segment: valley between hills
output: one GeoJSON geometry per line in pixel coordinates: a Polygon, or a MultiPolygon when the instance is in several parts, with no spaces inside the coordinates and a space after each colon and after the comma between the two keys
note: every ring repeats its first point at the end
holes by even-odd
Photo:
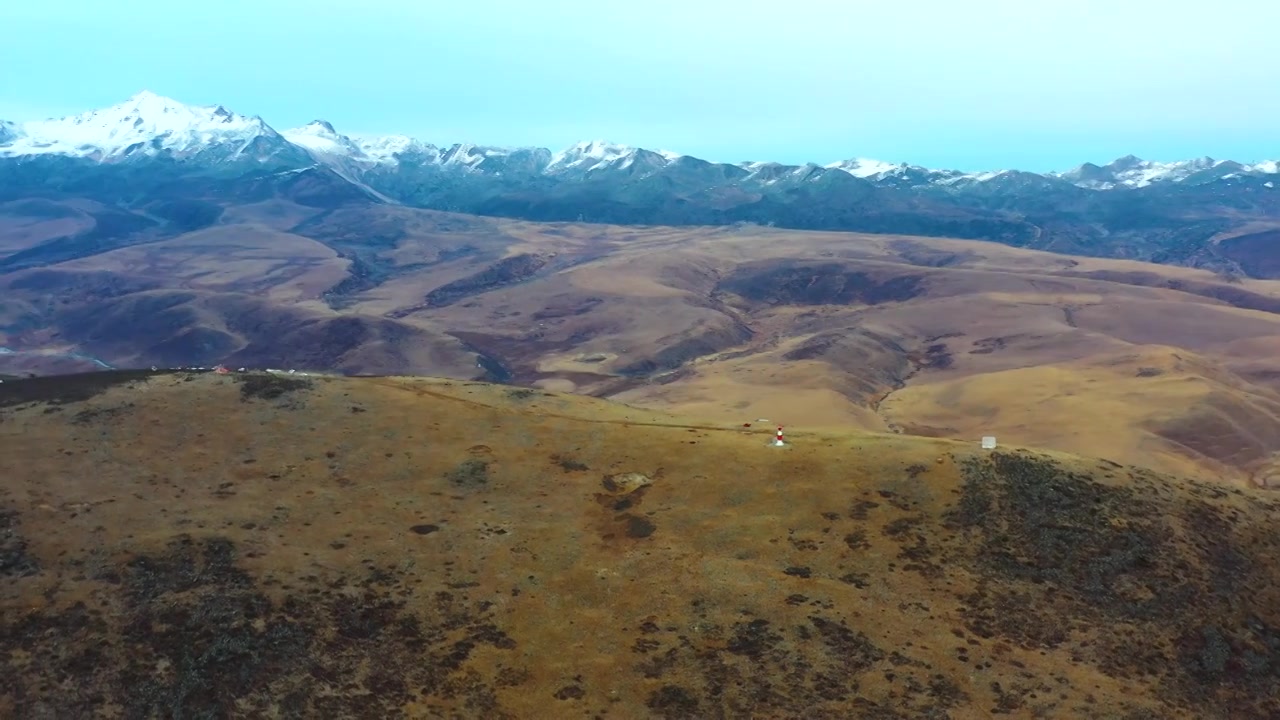
{"type": "MultiPolygon", "coordinates": [[[[1065,256],[980,241],[789,230],[750,225],[681,228],[533,222],[462,215],[364,201],[308,203],[304,173],[291,178],[288,192],[260,202],[200,204],[201,227],[148,223],[147,213],[78,199],[30,199],[0,204],[0,348],[0,373],[21,374],[112,367],[228,366],[379,375],[421,375],[487,380],[611,399],[704,422],[781,424],[796,430],[860,430],[975,441],[992,434],[1002,443],[1072,452],[1189,476],[1267,487],[1280,482],[1280,282],[1135,261],[1065,256]]],[[[1236,238],[1256,238],[1269,230],[1249,225],[1236,238]]]]}

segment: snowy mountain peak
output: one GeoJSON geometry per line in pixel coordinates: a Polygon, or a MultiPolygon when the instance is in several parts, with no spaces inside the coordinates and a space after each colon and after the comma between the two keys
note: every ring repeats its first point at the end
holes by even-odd
{"type": "Polygon", "coordinates": [[[620,163],[634,156],[637,151],[634,147],[613,143],[603,140],[591,140],[576,143],[552,155],[547,172],[559,172],[572,170],[587,172],[620,163]]]}
{"type": "Polygon", "coordinates": [[[1248,165],[1206,157],[1176,162],[1152,162],[1129,154],[1104,165],[1086,163],[1068,172],[1039,174],[1016,171],[974,172],[935,169],[858,157],[819,166],[755,162],[726,165],[663,150],[651,150],[596,139],[580,142],[554,153],[544,148],[505,148],[466,144],[439,147],[402,135],[343,135],[329,122],[319,119],[279,134],[260,118],[241,115],[220,106],[192,106],[145,89],[117,105],[64,118],[22,123],[0,121],[0,158],[60,155],[114,163],[144,156],[217,162],[246,159],[300,167],[321,163],[349,178],[362,178],[366,172],[453,171],[523,177],[544,174],[563,179],[581,179],[612,174],[632,179],[659,173],[707,174],[717,167],[725,176],[751,183],[846,182],[845,174],[883,187],[997,191],[1063,190],[1065,182],[1091,190],[1138,188],[1160,183],[1203,184],[1245,175],[1264,176],[1280,174],[1276,160],[1248,165]]]}
{"type": "Polygon", "coordinates": [[[1148,163],[1135,155],[1131,154],[1116,159],[1104,167],[1112,172],[1120,172],[1145,167],[1148,163]]]}
{"type": "Polygon", "coordinates": [[[545,169],[551,158],[551,152],[542,148],[534,148],[482,146],[470,143],[454,144],[440,152],[436,164],[444,168],[469,172],[478,172],[496,175],[527,175],[540,173],[545,169]]]}
{"type": "Polygon", "coordinates": [[[357,144],[348,137],[337,132],[331,123],[323,120],[315,120],[302,127],[286,130],[281,133],[286,140],[307,150],[323,155],[348,155],[360,160],[365,155],[357,144]]]}
{"type": "Polygon", "coordinates": [[[431,163],[438,162],[441,154],[440,149],[433,145],[424,143],[405,135],[351,135],[350,139],[368,159],[376,163],[392,165],[398,164],[401,158],[418,157],[423,161],[431,163]]]}
{"type": "Polygon", "coordinates": [[[249,155],[260,159],[276,150],[271,145],[280,143],[281,137],[259,118],[240,115],[220,106],[190,106],[144,89],[121,104],[68,117],[25,123],[9,142],[0,146],[0,156],[66,155],[104,161],[115,161],[133,157],[165,155],[181,159],[212,153],[225,160],[249,155]]]}
{"type": "Polygon", "coordinates": [[[906,164],[896,164],[868,158],[854,158],[825,165],[826,169],[835,169],[842,170],[855,177],[864,178],[869,178],[887,173],[902,168],[906,168],[906,164]]]}
{"type": "Polygon", "coordinates": [[[1088,189],[1105,190],[1117,187],[1138,188],[1161,182],[1181,182],[1199,173],[1221,167],[1231,161],[1219,161],[1207,156],[1190,160],[1171,162],[1160,162],[1144,160],[1133,155],[1126,155],[1102,167],[1088,162],[1068,172],[1049,174],[1088,189]]]}

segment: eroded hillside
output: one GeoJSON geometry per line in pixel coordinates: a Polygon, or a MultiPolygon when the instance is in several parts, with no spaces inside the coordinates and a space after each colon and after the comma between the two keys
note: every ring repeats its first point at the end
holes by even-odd
{"type": "Polygon", "coordinates": [[[768,428],[702,425],[590,398],[460,381],[165,373],[107,373],[2,383],[0,396],[0,716],[31,718],[192,716],[331,717],[971,718],[991,716],[1089,718],[1243,718],[1280,714],[1280,631],[1273,498],[1260,491],[1224,488],[1091,460],[884,434],[827,434],[789,427],[790,447],[771,448],[768,428]]]}

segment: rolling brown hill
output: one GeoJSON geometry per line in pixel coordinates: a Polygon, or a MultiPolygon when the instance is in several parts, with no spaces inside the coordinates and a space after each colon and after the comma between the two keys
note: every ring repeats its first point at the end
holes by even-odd
{"type": "Polygon", "coordinates": [[[1050,448],[1236,483],[1272,484],[1280,472],[1280,281],[1227,279],[1202,270],[1061,255],[982,242],[900,236],[789,231],[762,227],[668,228],[512,221],[357,202],[326,210],[279,197],[218,208],[214,225],[175,234],[86,201],[10,203],[0,208],[1,264],[23,252],[45,253],[0,273],[0,346],[22,351],[78,351],[117,367],[186,366],[281,367],[363,374],[419,374],[489,380],[609,398],[702,421],[739,424],[762,419],[810,428],[859,429],[971,440],[991,433],[1003,442],[1050,448]],[[96,250],[39,244],[74,224],[115,238],[96,250]],[[136,227],[134,234],[110,235],[111,227],[136,227]]]}
{"type": "Polygon", "coordinates": [[[986,453],[972,443],[861,432],[792,431],[788,448],[770,447],[769,430],[702,423],[581,396],[446,379],[302,377],[256,373],[110,372],[0,383],[0,716],[8,717],[645,718],[1261,718],[1280,714],[1280,613],[1274,497],[1264,491],[1177,478],[1104,461],[1011,448],[986,453]]]}

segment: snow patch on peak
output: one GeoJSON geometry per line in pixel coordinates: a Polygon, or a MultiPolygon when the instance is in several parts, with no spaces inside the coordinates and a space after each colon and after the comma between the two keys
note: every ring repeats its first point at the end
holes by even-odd
{"type": "Polygon", "coordinates": [[[622,161],[635,153],[635,148],[602,140],[590,140],[576,143],[561,151],[553,154],[547,171],[575,169],[587,171],[622,161]]]}
{"type": "Polygon", "coordinates": [[[988,171],[968,174],[960,176],[979,182],[988,182],[1002,176],[1009,175],[1016,171],[1006,170],[998,170],[994,171],[988,171]]]}
{"type": "Polygon", "coordinates": [[[502,161],[517,155],[530,149],[487,146],[482,146],[471,143],[462,143],[453,145],[440,153],[438,163],[444,167],[455,167],[470,171],[478,170],[483,163],[488,168],[496,168],[502,166],[502,161]],[[486,164],[491,159],[496,162],[486,164]]]}
{"type": "Polygon", "coordinates": [[[641,148],[598,140],[592,140],[577,143],[552,155],[545,171],[549,173],[572,171],[584,173],[607,168],[623,170],[633,167],[640,160],[645,167],[654,168],[664,166],[685,156],[679,153],[665,150],[652,151],[641,148]]]}
{"type": "Polygon", "coordinates": [[[905,164],[896,164],[868,158],[854,158],[828,164],[824,167],[828,169],[837,169],[859,178],[870,178],[894,171],[905,166],[905,164]]]}
{"type": "Polygon", "coordinates": [[[321,120],[316,120],[302,127],[286,130],[281,133],[289,142],[313,152],[328,155],[346,155],[359,159],[363,154],[359,146],[346,136],[339,134],[329,122],[321,120]]]}
{"type": "Polygon", "coordinates": [[[17,140],[0,148],[0,155],[11,156],[58,154],[82,157],[103,161],[116,160],[135,155],[155,155],[167,153],[179,158],[200,153],[213,146],[227,145],[232,157],[254,149],[250,146],[259,138],[279,138],[278,134],[259,118],[240,115],[219,106],[190,106],[144,89],[121,104],[68,117],[24,123],[17,140]]]}
{"type": "Polygon", "coordinates": [[[317,119],[303,127],[311,129],[311,132],[317,133],[326,133],[330,135],[336,135],[338,134],[334,127],[330,122],[321,119],[317,119]]]}
{"type": "Polygon", "coordinates": [[[904,163],[891,163],[879,160],[866,158],[854,158],[825,165],[825,169],[842,171],[852,176],[885,186],[903,188],[915,188],[936,185],[953,185],[962,181],[982,182],[998,176],[999,172],[987,173],[966,173],[955,170],[942,170],[904,163]]]}
{"type": "Polygon", "coordinates": [[[1012,178],[1017,171],[1007,170],[994,170],[977,172],[948,174],[935,182],[939,185],[949,186],[968,185],[978,183],[987,183],[1000,178],[1012,178]]]}
{"type": "Polygon", "coordinates": [[[1280,160],[1271,160],[1257,163],[1246,167],[1247,171],[1264,174],[1280,174],[1280,160]]]}
{"type": "Polygon", "coordinates": [[[560,154],[596,159],[602,159],[624,155],[634,151],[632,147],[609,142],[604,140],[593,140],[575,143],[560,154]]]}
{"type": "Polygon", "coordinates": [[[424,143],[405,135],[353,135],[349,137],[367,158],[375,163],[393,165],[398,164],[401,156],[412,155],[423,155],[431,162],[438,161],[441,154],[439,148],[433,145],[424,143]]]}
{"type": "Polygon", "coordinates": [[[1084,188],[1098,190],[1108,190],[1116,187],[1139,188],[1162,182],[1180,182],[1197,173],[1218,167],[1229,161],[1222,161],[1207,157],[1184,161],[1162,162],[1144,160],[1133,155],[1127,155],[1104,166],[1099,166],[1088,163],[1065,173],[1051,173],[1050,176],[1066,180],[1084,188]]]}

